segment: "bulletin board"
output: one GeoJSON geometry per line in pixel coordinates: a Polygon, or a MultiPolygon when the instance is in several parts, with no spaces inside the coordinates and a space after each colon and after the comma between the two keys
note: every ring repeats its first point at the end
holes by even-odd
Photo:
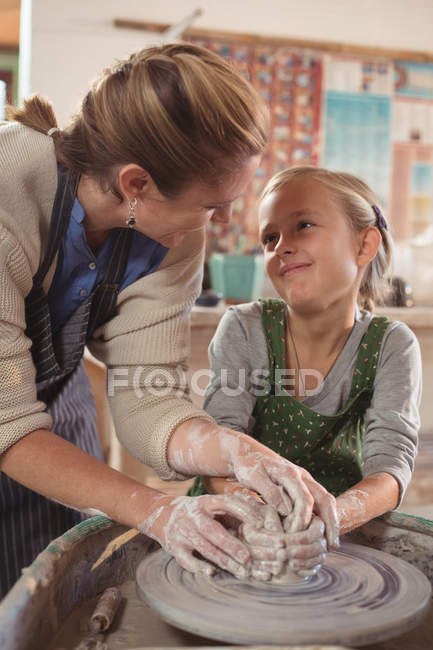
{"type": "Polygon", "coordinates": [[[433,60],[426,62],[399,59],[383,52],[351,52],[347,45],[344,52],[330,52],[327,47],[316,49],[306,46],[266,42],[263,38],[258,42],[246,42],[242,35],[230,38],[194,37],[188,39],[218,53],[231,61],[254,85],[268,104],[271,112],[270,146],[248,191],[235,205],[233,223],[225,230],[219,225],[211,226],[209,245],[211,249],[244,250],[257,244],[257,208],[258,198],[266,180],[277,171],[288,166],[310,164],[353,173],[367,182],[377,194],[390,222],[395,240],[409,240],[433,225],[433,60]]]}

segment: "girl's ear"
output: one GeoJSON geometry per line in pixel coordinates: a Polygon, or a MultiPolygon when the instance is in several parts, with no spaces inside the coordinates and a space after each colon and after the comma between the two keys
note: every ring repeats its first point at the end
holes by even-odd
{"type": "Polygon", "coordinates": [[[358,265],[361,269],[371,262],[375,258],[382,239],[379,229],[374,226],[370,226],[364,230],[363,229],[359,242],[359,246],[357,260],[358,265]]]}

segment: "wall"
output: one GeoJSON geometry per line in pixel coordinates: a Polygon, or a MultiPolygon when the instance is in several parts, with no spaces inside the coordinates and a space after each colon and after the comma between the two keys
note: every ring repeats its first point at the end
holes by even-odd
{"type": "MultiPolygon", "coordinates": [[[[76,0],[70,3],[65,0],[34,0],[33,5],[33,27],[31,89],[45,94],[54,102],[60,123],[64,124],[87,90],[88,81],[113,60],[158,39],[158,35],[135,31],[114,29],[111,24],[114,17],[166,23],[178,22],[198,7],[197,0],[159,0],[153,3],[145,3],[141,0],[127,0],[121,3],[116,0],[76,0]]],[[[205,13],[193,23],[195,27],[354,44],[397,49],[423,51],[433,53],[433,0],[361,0],[232,0],[201,0],[199,5],[205,13]]]]}
{"type": "MultiPolygon", "coordinates": [[[[148,44],[162,39],[159,34],[113,28],[112,24],[114,17],[171,24],[180,21],[197,8],[196,0],[159,0],[153,3],[140,0],[76,0],[70,3],[65,0],[33,0],[33,9],[31,89],[51,98],[61,126],[67,122],[87,91],[89,83],[108,63],[148,44]]],[[[203,15],[194,22],[195,27],[378,47],[400,50],[413,50],[433,54],[433,0],[323,0],[217,0],[200,0],[203,15]]],[[[417,304],[433,304],[433,273],[430,261],[433,253],[433,227],[427,238],[416,248],[406,246],[397,253],[395,272],[412,282],[417,304]]]]}

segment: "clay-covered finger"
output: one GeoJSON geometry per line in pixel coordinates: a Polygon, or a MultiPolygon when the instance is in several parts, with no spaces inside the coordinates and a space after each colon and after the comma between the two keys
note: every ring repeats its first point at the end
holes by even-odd
{"type": "Polygon", "coordinates": [[[215,544],[210,542],[202,536],[197,534],[191,536],[188,540],[192,547],[202,555],[205,560],[209,560],[221,568],[231,573],[239,578],[244,578],[248,576],[249,572],[246,568],[236,561],[215,544]]]}
{"type": "Polygon", "coordinates": [[[214,575],[215,571],[216,571],[215,567],[208,563],[193,556],[190,550],[186,549],[179,549],[174,556],[177,562],[185,569],[193,573],[202,573],[205,575],[210,576],[214,575]]]}
{"type": "Polygon", "coordinates": [[[275,549],[282,548],[285,546],[285,534],[272,533],[264,530],[257,530],[248,524],[244,524],[242,528],[242,535],[249,545],[271,547],[275,549]]]}
{"type": "Polygon", "coordinates": [[[315,485],[310,487],[315,500],[315,511],[325,525],[327,542],[329,548],[338,548],[339,544],[339,522],[337,513],[335,497],[327,492],[321,485],[315,482],[315,485]]]}
{"type": "Polygon", "coordinates": [[[201,508],[214,515],[229,514],[243,522],[248,523],[257,528],[261,528],[263,524],[264,518],[261,512],[260,504],[248,502],[249,500],[232,495],[208,495],[210,496],[198,497],[204,500],[200,504],[201,508]]]}
{"type": "MultiPolygon", "coordinates": [[[[283,516],[287,515],[288,511],[281,496],[279,483],[271,477],[266,466],[261,462],[247,478],[248,486],[260,494],[260,495],[266,503],[273,506],[283,516]]],[[[242,476],[238,479],[242,482],[242,476]]]]}
{"type": "Polygon", "coordinates": [[[277,561],[282,562],[288,560],[288,552],[286,548],[275,548],[273,547],[269,548],[265,546],[251,546],[250,544],[249,549],[252,560],[262,560],[277,561]]]}
{"type": "Polygon", "coordinates": [[[305,545],[297,545],[299,546],[292,545],[287,547],[287,553],[289,558],[303,560],[322,555],[326,556],[325,549],[321,542],[314,542],[316,543],[305,545]]]}
{"type": "Polygon", "coordinates": [[[283,470],[279,468],[277,470],[274,466],[270,466],[267,470],[270,477],[276,482],[283,487],[293,504],[293,509],[290,515],[291,520],[290,531],[295,532],[307,528],[311,520],[314,503],[313,497],[302,480],[298,477],[295,478],[285,475],[283,470]]]}
{"type": "Polygon", "coordinates": [[[303,531],[292,533],[286,535],[286,542],[287,546],[308,545],[319,542],[325,551],[327,547],[326,540],[324,536],[324,525],[320,519],[316,518],[317,520],[307,529],[303,531]]]}
{"type": "Polygon", "coordinates": [[[284,531],[279,514],[273,506],[268,505],[264,505],[262,510],[264,515],[264,529],[267,531],[279,533],[283,533],[284,531]]]}
{"type": "Polygon", "coordinates": [[[300,577],[304,577],[305,578],[313,576],[317,574],[320,569],[322,565],[318,565],[313,568],[314,569],[308,570],[300,570],[296,572],[300,577]]]}
{"type": "MultiPolygon", "coordinates": [[[[266,503],[273,506],[277,510],[279,514],[286,517],[289,513],[283,500],[279,488],[268,476],[265,475],[260,477],[260,493],[262,497],[266,503]]],[[[259,486],[255,489],[259,490],[259,486]]]]}
{"type": "MultiPolygon", "coordinates": [[[[250,557],[248,547],[240,540],[236,537],[230,534],[221,524],[205,514],[197,514],[193,527],[187,522],[183,522],[181,529],[182,534],[195,544],[199,544],[199,539],[205,540],[218,549],[222,549],[225,555],[229,556],[241,565],[245,565],[250,557]]],[[[209,559],[214,559],[210,556],[209,559]]]]}
{"type": "Polygon", "coordinates": [[[258,572],[268,573],[272,575],[277,575],[281,573],[283,568],[283,562],[259,561],[253,560],[251,564],[251,570],[253,575],[255,571],[258,572]]]}
{"type": "MultiPolygon", "coordinates": [[[[292,497],[294,504],[293,512],[291,513],[290,522],[287,528],[289,532],[297,532],[306,529],[310,524],[313,512],[314,500],[311,494],[305,489],[305,492],[300,490],[298,486],[292,488],[294,493],[298,492],[299,496],[297,498],[294,494],[292,497]]],[[[306,487],[302,483],[302,488],[306,487]]]]}
{"type": "Polygon", "coordinates": [[[268,582],[270,581],[272,577],[271,573],[257,569],[256,570],[252,569],[251,572],[251,576],[256,580],[263,582],[268,582]]]}
{"type": "Polygon", "coordinates": [[[265,505],[263,500],[258,493],[253,491],[246,488],[236,491],[236,497],[245,501],[254,507],[258,505],[265,505]]]}
{"type": "Polygon", "coordinates": [[[322,565],[325,560],[326,556],[325,554],[318,554],[320,555],[309,558],[303,559],[290,559],[288,564],[290,568],[294,571],[304,570],[307,569],[311,569],[316,566],[322,565]]]}

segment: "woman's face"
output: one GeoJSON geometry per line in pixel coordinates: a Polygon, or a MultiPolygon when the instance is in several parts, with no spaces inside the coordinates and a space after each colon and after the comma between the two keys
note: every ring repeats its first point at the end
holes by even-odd
{"type": "Polygon", "coordinates": [[[360,272],[357,257],[360,244],[358,235],[350,228],[346,216],[329,190],[317,181],[300,178],[265,197],[260,207],[259,215],[260,237],[264,250],[266,271],[279,295],[295,310],[309,311],[322,310],[341,301],[357,295],[360,272]]]}
{"type": "Polygon", "coordinates": [[[233,201],[243,193],[254,175],[260,161],[260,156],[253,156],[237,171],[213,186],[205,185],[199,182],[190,185],[177,198],[167,198],[160,193],[154,184],[148,188],[143,197],[138,200],[135,212],[136,222],[135,228],[151,238],[169,248],[177,246],[188,233],[201,229],[210,221],[226,223],[231,219],[233,201]]]}

